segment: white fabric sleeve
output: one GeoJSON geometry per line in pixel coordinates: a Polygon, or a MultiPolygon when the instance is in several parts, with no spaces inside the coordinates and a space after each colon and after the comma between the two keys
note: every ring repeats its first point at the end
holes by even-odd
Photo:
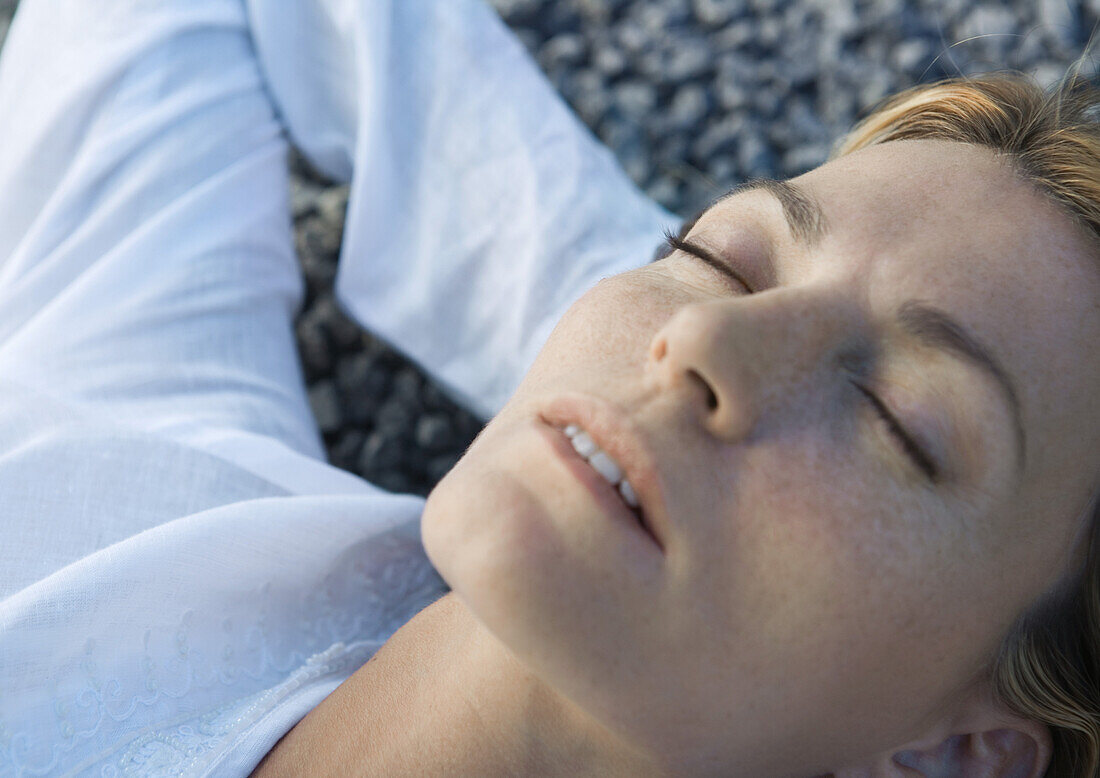
{"type": "Polygon", "coordinates": [[[680,221],[644,196],[625,175],[614,158],[574,116],[515,38],[482,0],[247,0],[257,51],[276,106],[293,141],[320,170],[351,185],[336,291],[340,301],[359,322],[404,351],[482,418],[491,417],[511,395],[553,327],[572,302],[602,278],[649,262],[665,228],[680,221]]]}
{"type": "Polygon", "coordinates": [[[7,374],[135,428],[191,442],[215,429],[276,439],[302,456],[324,460],[324,450],[307,402],[291,322],[304,290],[291,233],[285,135],[270,102],[253,50],[242,0],[111,0],[23,0],[17,10],[0,61],[0,368],[7,374]]]}

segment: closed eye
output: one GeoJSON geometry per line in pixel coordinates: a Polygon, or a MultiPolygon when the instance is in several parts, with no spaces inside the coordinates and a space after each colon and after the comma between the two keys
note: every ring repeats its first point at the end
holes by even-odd
{"type": "Polygon", "coordinates": [[[675,235],[671,231],[666,229],[664,234],[666,247],[669,253],[675,250],[679,250],[704,262],[722,274],[734,280],[749,294],[753,294],[754,290],[729,264],[714,256],[710,251],[699,245],[675,235]]]}
{"type": "Polygon", "coordinates": [[[936,483],[939,476],[939,469],[933,459],[917,444],[884,403],[877,396],[858,384],[854,384],[859,391],[869,400],[880,416],[886,423],[890,431],[910,459],[932,483],[936,483]]]}

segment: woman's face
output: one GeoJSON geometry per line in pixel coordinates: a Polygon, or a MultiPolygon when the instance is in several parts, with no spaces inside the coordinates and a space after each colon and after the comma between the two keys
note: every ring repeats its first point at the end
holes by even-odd
{"type": "Polygon", "coordinates": [[[684,251],[598,283],[568,310],[512,399],[428,498],[423,527],[426,549],[441,573],[482,623],[538,676],[631,743],[693,771],[735,762],[744,776],[833,769],[917,738],[958,711],[1011,623],[1069,568],[1080,516],[1097,485],[1094,458],[1100,439],[1095,344],[1100,341],[1100,273],[1087,239],[1072,222],[986,148],[941,141],[901,141],[870,147],[791,180],[798,196],[784,203],[767,187],[743,191],[713,206],[692,228],[686,241],[718,257],[755,291],[684,251]],[[556,427],[572,423],[586,429],[623,465],[659,544],[654,543],[580,459],[556,427]],[[913,442],[905,445],[879,409],[890,412],[913,442]]]}

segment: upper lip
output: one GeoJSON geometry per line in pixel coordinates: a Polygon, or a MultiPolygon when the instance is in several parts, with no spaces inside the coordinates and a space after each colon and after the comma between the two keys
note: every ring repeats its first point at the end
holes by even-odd
{"type": "Polygon", "coordinates": [[[559,427],[575,424],[587,432],[597,446],[609,455],[622,469],[624,478],[631,484],[638,498],[639,510],[648,529],[661,548],[665,549],[666,510],[660,477],[652,451],[641,431],[626,414],[608,402],[587,396],[572,394],[557,397],[544,405],[539,414],[546,423],[559,427]]]}

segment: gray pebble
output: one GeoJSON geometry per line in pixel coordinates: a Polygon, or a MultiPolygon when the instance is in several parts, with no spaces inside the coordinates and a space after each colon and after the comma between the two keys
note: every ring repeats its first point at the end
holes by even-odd
{"type": "Polygon", "coordinates": [[[828,126],[835,127],[845,131],[849,128],[858,110],[857,99],[853,86],[842,83],[833,83],[828,79],[822,81],[822,89],[815,103],[815,107],[818,114],[828,126]]]}
{"type": "Polygon", "coordinates": [[[861,28],[859,17],[854,0],[830,0],[822,17],[822,36],[846,41],[856,34],[861,28]]]}
{"type": "Polygon", "coordinates": [[[669,175],[679,178],[689,174],[686,161],[690,144],[689,138],[682,132],[675,132],[663,135],[658,148],[654,156],[662,170],[668,171],[669,175]]]}
{"type": "Polygon", "coordinates": [[[740,136],[737,151],[738,162],[741,169],[750,177],[759,177],[773,175],[775,168],[775,160],[772,151],[760,136],[755,133],[745,133],[740,136]]]}
{"type": "Polygon", "coordinates": [[[378,431],[374,431],[367,435],[360,453],[358,467],[364,474],[380,472],[399,465],[402,460],[400,445],[393,439],[378,431]]]}
{"type": "Polygon", "coordinates": [[[750,94],[751,112],[758,117],[766,120],[770,120],[778,115],[783,97],[787,90],[776,86],[761,84],[750,94]]]}
{"type": "Polygon", "coordinates": [[[424,490],[418,486],[413,477],[398,469],[390,469],[371,474],[370,480],[384,490],[397,494],[423,494],[424,490]]]}
{"type": "Polygon", "coordinates": [[[782,23],[780,19],[775,17],[767,17],[758,20],[755,26],[755,34],[754,39],[758,47],[766,50],[770,50],[776,48],[780,42],[784,32],[782,23]]]}
{"type": "Polygon", "coordinates": [[[497,12],[505,16],[520,15],[530,14],[536,12],[542,4],[542,0],[493,0],[493,5],[497,12]]]}
{"type": "Polygon", "coordinates": [[[1044,32],[1052,40],[1061,45],[1066,50],[1073,45],[1079,26],[1076,7],[1071,7],[1069,0],[1038,0],[1039,19],[1044,28],[1044,32]]]}
{"type": "Polygon", "coordinates": [[[1058,84],[1065,74],[1065,67],[1057,63],[1047,61],[1039,63],[1031,68],[1029,72],[1033,76],[1040,86],[1046,89],[1050,88],[1058,84]]]}
{"type": "Polygon", "coordinates": [[[714,96],[719,107],[727,111],[739,110],[748,104],[748,92],[745,86],[732,78],[718,80],[714,88],[714,96]]]}
{"type": "Polygon", "coordinates": [[[290,196],[292,217],[297,220],[307,216],[317,215],[318,210],[318,198],[321,192],[322,188],[303,178],[295,176],[290,179],[290,196]]]}
{"type": "Polygon", "coordinates": [[[693,0],[692,6],[695,18],[705,27],[720,27],[730,22],[744,7],[742,0],[693,0]]]}
{"type": "Polygon", "coordinates": [[[714,60],[713,55],[702,41],[695,39],[687,39],[677,44],[669,53],[665,61],[662,76],[663,80],[674,83],[678,83],[701,78],[712,68],[714,60]]]}
{"type": "Polygon", "coordinates": [[[658,37],[668,31],[670,27],[678,23],[682,24],[685,20],[688,10],[685,5],[672,2],[654,2],[650,0],[635,0],[630,9],[631,16],[636,20],[643,31],[650,37],[658,37]]]}
{"type": "Polygon", "coordinates": [[[869,22],[864,28],[874,33],[875,28],[882,23],[889,23],[905,11],[907,2],[911,4],[911,0],[877,0],[871,5],[874,13],[861,15],[869,22]]]}
{"type": "Polygon", "coordinates": [[[859,89],[859,96],[860,104],[866,109],[870,109],[893,91],[893,80],[888,69],[876,69],[869,71],[859,89]]]}
{"type": "Polygon", "coordinates": [[[388,437],[399,437],[412,431],[412,429],[416,414],[414,407],[408,399],[393,395],[380,405],[374,418],[375,430],[388,437]]]}
{"type": "Polygon", "coordinates": [[[573,33],[565,33],[554,36],[539,50],[539,60],[544,68],[551,68],[563,65],[577,65],[584,61],[586,56],[586,45],[584,39],[581,35],[573,33]]]}
{"type": "Polygon", "coordinates": [[[618,44],[629,54],[635,54],[645,49],[650,42],[650,36],[637,22],[626,20],[616,26],[615,35],[618,44]]]}
{"type": "Polygon", "coordinates": [[[307,320],[300,319],[296,327],[296,337],[303,366],[307,374],[307,379],[311,376],[328,374],[333,369],[333,353],[326,334],[320,326],[307,320]]]}
{"type": "Polygon", "coordinates": [[[457,423],[456,428],[465,445],[468,445],[467,441],[472,441],[481,431],[484,427],[486,422],[474,416],[473,414],[466,411],[462,411],[457,414],[457,423]]]}
{"type": "Polygon", "coordinates": [[[308,396],[310,406],[317,424],[322,433],[328,434],[336,432],[340,427],[343,421],[339,399],[335,386],[331,380],[324,379],[318,382],[309,389],[308,396]]]}
{"type": "Polygon", "coordinates": [[[820,166],[826,161],[829,149],[827,145],[821,144],[811,144],[794,147],[785,152],[782,156],[783,177],[794,177],[820,166]]]}
{"type": "Polygon", "coordinates": [[[715,183],[720,189],[725,190],[733,186],[736,178],[737,169],[737,165],[735,161],[731,156],[717,155],[709,160],[708,171],[715,183]]]}
{"type": "MultiPolygon", "coordinates": [[[[706,116],[708,112],[708,97],[706,89],[701,84],[689,84],[676,91],[668,110],[670,122],[672,127],[679,130],[688,130],[699,124],[706,116]]],[[[686,138],[682,138],[686,146],[686,138]]]]}
{"type": "Polygon", "coordinates": [[[715,186],[706,186],[691,180],[682,190],[682,200],[688,213],[697,213],[712,204],[719,192],[715,186]]]}
{"type": "Polygon", "coordinates": [[[571,103],[581,119],[590,125],[596,124],[605,114],[611,103],[612,94],[600,73],[593,70],[584,70],[577,73],[574,85],[575,90],[571,97],[571,103]]]}
{"type": "Polygon", "coordinates": [[[326,224],[320,216],[305,217],[297,227],[300,232],[300,250],[319,257],[334,258],[338,255],[341,241],[341,231],[330,224],[326,224]]]}
{"type": "Polygon", "coordinates": [[[614,46],[608,41],[604,41],[594,47],[592,58],[592,64],[600,74],[608,78],[618,77],[627,68],[628,62],[624,51],[614,46]]]}
{"type": "Polygon", "coordinates": [[[625,5],[621,0],[572,0],[588,28],[599,28],[608,24],[617,8],[625,5]]]}
{"type": "Polygon", "coordinates": [[[920,75],[921,71],[929,66],[936,57],[930,44],[927,40],[919,38],[915,39],[902,41],[895,46],[890,57],[894,67],[907,74],[911,74],[915,77],[920,75]]]}
{"type": "Polygon", "coordinates": [[[749,6],[756,15],[761,16],[775,14],[782,11],[787,4],[788,0],[749,0],[749,6]]]}
{"type": "Polygon", "coordinates": [[[456,437],[451,425],[446,416],[438,413],[429,413],[420,417],[416,425],[416,429],[414,438],[417,445],[429,452],[438,452],[446,450],[454,445],[456,437]]]}
{"type": "Polygon", "coordinates": [[[1006,35],[1017,31],[1017,23],[1016,14],[1009,8],[1002,5],[984,4],[972,9],[967,16],[960,30],[962,37],[967,38],[986,35],[1006,35]]]}
{"type": "Polygon", "coordinates": [[[317,199],[317,205],[319,214],[326,224],[342,228],[347,205],[348,193],[348,184],[323,189],[317,199]]]}
{"type": "Polygon", "coordinates": [[[791,145],[800,144],[808,142],[821,142],[827,140],[830,134],[828,130],[811,106],[808,99],[800,96],[794,96],[786,101],[785,108],[786,122],[790,129],[791,139],[791,145]]]}
{"type": "Polygon", "coordinates": [[[650,160],[649,155],[645,150],[640,149],[634,153],[624,155],[619,158],[620,163],[623,169],[631,180],[640,185],[644,185],[651,178],[653,170],[653,166],[650,160]]]}
{"type": "MultiPolygon", "coordinates": [[[[800,89],[813,83],[821,68],[814,58],[794,56],[782,58],[776,65],[777,79],[783,83],[786,89],[800,89]]],[[[803,36],[794,42],[791,48],[793,52],[810,50],[813,46],[803,36]]]]}
{"type": "Polygon", "coordinates": [[[328,452],[330,461],[336,466],[348,470],[357,471],[359,458],[367,435],[359,429],[347,429],[340,434],[336,441],[330,448],[328,452]]]}
{"type": "Polygon", "coordinates": [[[645,143],[645,131],[639,122],[631,120],[615,112],[610,112],[598,128],[598,133],[601,138],[608,146],[616,151],[620,161],[641,154],[645,143]]]}
{"type": "Polygon", "coordinates": [[[679,198],[679,187],[671,179],[664,177],[659,177],[651,184],[646,188],[646,192],[649,197],[667,207],[678,204],[679,198]]]}
{"type": "Polygon", "coordinates": [[[726,53],[739,52],[754,42],[756,37],[754,20],[741,20],[729,25],[712,35],[711,40],[716,51],[726,53]]]}
{"type": "Polygon", "coordinates": [[[347,354],[337,363],[335,371],[335,381],[341,398],[345,416],[350,423],[361,425],[373,424],[375,415],[379,406],[385,399],[390,388],[391,381],[390,374],[378,360],[363,352],[347,354]]]}
{"type": "Polygon", "coordinates": [[[433,486],[445,476],[454,466],[460,457],[453,454],[447,454],[433,457],[429,460],[425,470],[425,477],[430,481],[433,486]]]}
{"type": "Polygon", "coordinates": [[[299,257],[303,273],[314,297],[330,291],[337,272],[337,263],[332,257],[321,257],[308,252],[300,252],[299,257]]]}
{"type": "Polygon", "coordinates": [[[422,403],[426,409],[446,411],[449,415],[453,415],[456,411],[460,410],[456,403],[450,398],[442,387],[432,381],[426,381],[423,386],[420,395],[422,403]]]}
{"type": "Polygon", "coordinates": [[[347,315],[339,305],[332,293],[327,291],[317,297],[312,309],[306,315],[326,329],[336,347],[342,349],[349,349],[359,344],[361,333],[359,325],[347,315]]]}
{"type": "Polygon", "coordinates": [[[705,166],[707,161],[713,156],[729,151],[737,146],[739,137],[744,133],[747,124],[740,115],[734,114],[725,117],[709,124],[693,143],[691,149],[691,159],[705,166]]]}
{"type": "Polygon", "coordinates": [[[416,403],[420,395],[420,391],[424,381],[418,370],[410,365],[401,369],[394,375],[392,387],[394,396],[403,400],[408,403],[416,403]]]}
{"type": "Polygon", "coordinates": [[[358,404],[362,405],[364,414],[370,412],[372,408],[376,406],[384,400],[392,384],[391,372],[376,362],[356,385],[358,390],[355,394],[358,404]]]}
{"type": "Polygon", "coordinates": [[[540,28],[549,38],[558,33],[578,31],[581,26],[581,18],[577,8],[573,2],[559,2],[542,6],[539,16],[540,28]]]}
{"type": "Polygon", "coordinates": [[[542,36],[535,30],[527,28],[516,28],[512,30],[523,46],[533,57],[537,58],[539,48],[542,42],[542,36]]]}

